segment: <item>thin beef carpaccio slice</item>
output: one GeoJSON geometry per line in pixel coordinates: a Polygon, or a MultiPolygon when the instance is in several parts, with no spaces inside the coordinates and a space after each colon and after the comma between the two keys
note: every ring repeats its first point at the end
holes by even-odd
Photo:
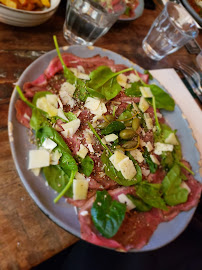
{"type": "MultiPolygon", "coordinates": [[[[23,91],[25,95],[28,99],[32,99],[35,93],[41,91],[51,91],[52,85],[51,79],[62,71],[62,66],[60,62],[58,57],[56,56],[50,63],[45,71],[37,78],[31,82],[26,82],[23,87],[23,91]]],[[[80,65],[84,68],[85,72],[89,73],[91,71],[102,65],[108,66],[114,71],[119,71],[123,69],[127,68],[125,65],[115,64],[113,60],[112,60],[107,57],[102,57],[98,55],[90,58],[82,58],[69,53],[62,53],[62,57],[67,67],[76,67],[80,65]]],[[[139,76],[147,83],[149,79],[149,74],[143,74],[139,73],[139,76]]],[[[25,123],[25,126],[28,127],[28,126],[25,120],[18,117],[19,122],[23,124],[25,123]]],[[[22,110],[20,106],[16,106],[17,113],[20,117],[21,114],[18,111],[22,110]]],[[[29,106],[22,104],[23,107],[29,106]]],[[[125,103],[124,107],[127,104],[125,103]]],[[[64,77],[63,80],[64,83],[64,77]]],[[[61,80],[62,82],[62,77],[61,80]]],[[[22,117],[23,119],[23,114],[22,117]]]]}
{"type": "MultiPolygon", "coordinates": [[[[83,205],[79,212],[79,219],[81,227],[81,238],[89,242],[97,245],[115,249],[123,251],[127,251],[131,249],[141,249],[149,240],[153,233],[157,229],[158,224],[162,222],[162,214],[160,210],[154,208],[148,212],[144,212],[140,213],[135,211],[126,212],[124,220],[121,226],[115,236],[110,239],[104,238],[96,229],[93,224],[92,219],[90,214],[90,210],[92,206],[96,196],[93,196],[83,205]]],[[[120,187],[113,190],[108,191],[112,198],[117,200],[119,194],[130,194],[134,195],[135,191],[134,187],[120,187]]]]}
{"type": "MultiPolygon", "coordinates": [[[[190,193],[189,193],[187,202],[175,206],[167,207],[170,209],[167,211],[162,211],[163,215],[163,219],[166,221],[172,220],[174,218],[182,211],[187,211],[189,210],[198,204],[201,194],[202,188],[202,184],[195,180],[193,176],[187,170],[183,169],[182,170],[184,174],[187,178],[186,182],[185,182],[188,186],[190,190],[190,193]]],[[[186,167],[190,168],[190,164],[186,161],[182,161],[186,167]]]]}
{"type": "Polygon", "coordinates": [[[30,124],[29,124],[32,113],[32,111],[30,107],[28,106],[27,105],[25,102],[20,99],[18,99],[15,104],[16,113],[16,117],[19,122],[23,125],[28,128],[30,128],[30,124]]]}
{"type": "MultiPolygon", "coordinates": [[[[128,67],[124,66],[126,65],[119,64],[115,64],[114,61],[105,56],[101,57],[100,55],[96,55],[92,57],[88,58],[82,58],[72,54],[68,53],[62,53],[62,58],[66,66],[69,67],[75,68],[78,66],[82,66],[87,74],[88,73],[89,73],[97,68],[97,67],[102,66],[106,66],[110,67],[113,71],[120,71],[128,67]]],[[[47,68],[44,73],[48,79],[49,78],[50,78],[60,71],[62,71],[62,65],[60,61],[58,56],[54,57],[47,68]]],[[[147,74],[142,74],[138,72],[139,75],[144,82],[147,83],[149,79],[149,75],[147,74]]]]}

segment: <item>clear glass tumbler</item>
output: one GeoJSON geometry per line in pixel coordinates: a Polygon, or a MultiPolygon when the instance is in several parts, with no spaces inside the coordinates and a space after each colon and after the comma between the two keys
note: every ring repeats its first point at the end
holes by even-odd
{"type": "Polygon", "coordinates": [[[120,0],[113,1],[93,0],[68,0],[66,10],[66,15],[63,30],[64,36],[67,41],[71,44],[92,45],[94,44],[96,40],[105,34],[117,20],[121,14],[125,11],[125,4],[120,0]]]}
{"type": "Polygon", "coordinates": [[[187,43],[188,41],[197,37],[199,31],[198,31],[196,23],[187,11],[181,4],[177,4],[173,2],[168,2],[161,13],[156,19],[153,23],[147,35],[143,41],[142,45],[145,52],[149,57],[155,60],[160,60],[166,56],[176,51],[187,43]]]}

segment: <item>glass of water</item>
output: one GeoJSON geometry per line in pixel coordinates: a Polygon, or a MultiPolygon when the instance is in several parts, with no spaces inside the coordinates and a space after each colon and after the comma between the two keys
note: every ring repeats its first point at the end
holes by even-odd
{"type": "Polygon", "coordinates": [[[111,0],[68,0],[66,10],[66,16],[63,31],[65,39],[71,44],[89,45],[93,45],[96,41],[99,38],[105,34],[117,20],[121,14],[125,12],[125,4],[120,0],[113,1],[111,0]]]}
{"type": "Polygon", "coordinates": [[[190,15],[186,10],[181,4],[177,4],[173,2],[167,2],[167,3],[160,15],[156,19],[153,23],[147,35],[143,41],[142,45],[145,52],[149,57],[155,60],[160,60],[166,56],[176,51],[187,43],[188,41],[197,37],[199,31],[198,31],[196,23],[190,15]]]}

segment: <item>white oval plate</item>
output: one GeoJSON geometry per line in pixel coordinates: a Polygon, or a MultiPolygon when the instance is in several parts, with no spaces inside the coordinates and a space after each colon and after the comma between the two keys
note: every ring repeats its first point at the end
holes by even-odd
{"type": "MultiPolygon", "coordinates": [[[[36,177],[32,172],[28,170],[28,153],[34,146],[29,143],[29,139],[27,133],[27,129],[18,122],[16,118],[15,105],[18,98],[17,90],[15,90],[12,95],[9,110],[9,118],[8,116],[9,126],[12,122],[13,129],[13,133],[9,135],[11,149],[16,168],[23,184],[32,198],[38,206],[47,216],[64,229],[78,237],[80,237],[80,227],[74,207],[67,203],[63,197],[56,205],[53,201],[57,194],[49,187],[45,186],[45,180],[43,176],[36,177]]],[[[182,113],[176,104],[175,110],[171,112],[162,111],[168,123],[173,129],[177,129],[177,135],[179,136],[182,146],[184,158],[191,163],[193,171],[196,172],[195,178],[201,182],[201,179],[198,170],[199,153],[195,146],[195,141],[192,136],[192,132],[189,128],[187,121],[182,117],[182,113]]],[[[186,227],[190,221],[195,211],[196,207],[193,207],[190,211],[182,212],[174,219],[168,222],[161,223],[151,238],[148,244],[138,251],[147,251],[159,248],[167,244],[176,238],[186,227]]],[[[75,45],[75,46],[66,47],[65,51],[81,57],[91,57],[96,55],[107,56],[115,61],[116,64],[123,64],[130,67],[132,66],[142,73],[143,69],[141,68],[122,56],[110,51],[96,47],[88,47],[75,45]]],[[[43,55],[36,60],[24,71],[19,80],[18,84],[21,88],[25,82],[35,80],[47,67],[49,63],[56,55],[56,51],[54,50],[43,55]]],[[[158,86],[159,84],[155,79],[154,81],[158,86]]],[[[132,252],[136,252],[138,250],[131,250],[132,252]]],[[[60,52],[64,52],[62,48],[60,52]]]]}

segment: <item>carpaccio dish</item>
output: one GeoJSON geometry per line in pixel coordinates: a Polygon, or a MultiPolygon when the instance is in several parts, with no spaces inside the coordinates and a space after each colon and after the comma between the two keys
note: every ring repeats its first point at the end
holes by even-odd
{"type": "Polygon", "coordinates": [[[39,78],[32,82],[26,82],[22,90],[17,87],[20,97],[15,104],[16,110],[16,117],[21,124],[34,131],[35,137],[36,150],[30,150],[28,167],[36,176],[43,173],[47,182],[58,194],[54,202],[65,196],[68,203],[78,207],[78,217],[81,229],[81,238],[94,244],[123,251],[134,249],[138,250],[148,243],[150,238],[160,223],[169,221],[176,217],[181,211],[187,211],[198,204],[201,193],[201,184],[195,179],[189,163],[182,158],[181,147],[175,131],[169,127],[159,109],[172,111],[175,105],[173,99],[158,86],[154,84],[149,84],[150,73],[141,74],[132,68],[115,64],[113,60],[97,55],[90,58],[82,58],[66,52],[61,55],[57,46],[58,56],[53,59],[39,78]]]}

